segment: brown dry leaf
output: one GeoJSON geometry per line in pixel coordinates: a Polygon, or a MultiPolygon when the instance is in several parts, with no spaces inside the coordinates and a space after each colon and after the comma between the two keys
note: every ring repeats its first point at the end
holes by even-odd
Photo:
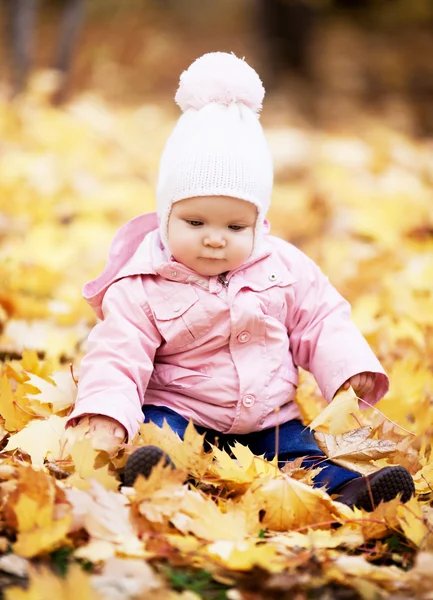
{"type": "Polygon", "coordinates": [[[39,569],[33,567],[30,572],[30,584],[28,589],[24,590],[18,587],[13,587],[6,590],[5,595],[6,600],[76,600],[78,597],[81,600],[103,600],[92,588],[91,581],[91,577],[82,570],[81,566],[77,565],[71,565],[65,578],[61,578],[57,576],[47,567],[42,567],[39,569]]]}
{"type": "Polygon", "coordinates": [[[366,426],[362,428],[357,429],[335,436],[323,433],[316,433],[315,438],[320,449],[335,463],[350,470],[358,472],[366,475],[374,472],[378,470],[377,466],[370,463],[370,461],[383,458],[391,455],[396,449],[397,443],[389,440],[373,439],[369,437],[372,431],[371,427],[366,426]]]}
{"type": "Polygon", "coordinates": [[[369,512],[353,507],[352,517],[349,518],[348,524],[354,526],[363,535],[365,540],[374,539],[379,539],[383,537],[391,531],[399,529],[398,515],[398,511],[401,504],[399,498],[396,498],[389,502],[379,504],[373,511],[369,512]]]}
{"type": "Polygon", "coordinates": [[[327,433],[334,435],[342,434],[351,430],[357,425],[360,425],[362,418],[356,395],[351,387],[347,390],[340,391],[332,401],[308,426],[312,430],[327,433]]]}
{"type": "Polygon", "coordinates": [[[431,461],[426,464],[413,475],[415,486],[416,492],[419,494],[429,494],[433,492],[433,456],[431,461]]]}
{"type": "Polygon", "coordinates": [[[212,453],[205,453],[203,445],[204,439],[204,435],[200,435],[195,428],[192,422],[189,423],[185,432],[183,442],[179,437],[165,422],[161,429],[153,423],[140,424],[140,432],[143,445],[154,445],[159,447],[169,455],[176,467],[186,471],[195,477],[201,478],[207,470],[212,460],[212,453]]]}
{"type": "Polygon", "coordinates": [[[308,485],[313,485],[315,477],[319,474],[322,469],[321,465],[315,468],[303,468],[302,466],[304,458],[303,457],[299,457],[291,461],[287,461],[283,467],[281,468],[281,472],[290,477],[303,482],[308,485]]]}

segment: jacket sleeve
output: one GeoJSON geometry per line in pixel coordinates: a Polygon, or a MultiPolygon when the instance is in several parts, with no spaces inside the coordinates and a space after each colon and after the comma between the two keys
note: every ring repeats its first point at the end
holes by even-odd
{"type": "MultiPolygon", "coordinates": [[[[389,388],[389,380],[377,358],[366,340],[351,319],[351,306],[337,291],[313,261],[300,252],[301,267],[297,280],[291,288],[293,294],[288,304],[288,320],[287,324],[293,358],[297,365],[312,372],[326,400],[331,401],[340,386],[351,377],[362,372],[372,372],[377,374],[374,390],[364,397],[369,404],[375,404],[385,395],[389,388]]],[[[360,407],[368,407],[361,402],[360,407]]]]}
{"type": "Polygon", "coordinates": [[[111,285],[104,297],[102,306],[103,320],[96,325],[89,335],[87,353],[81,364],[76,404],[66,426],[75,425],[78,418],[88,414],[95,414],[107,416],[116,420],[126,428],[130,440],[134,437],[143,419],[141,408],[145,392],[152,372],[155,353],[162,341],[161,335],[152,321],[143,304],[143,293],[141,278],[137,276],[123,279],[111,285]],[[136,297],[142,298],[140,303],[136,297]]]}

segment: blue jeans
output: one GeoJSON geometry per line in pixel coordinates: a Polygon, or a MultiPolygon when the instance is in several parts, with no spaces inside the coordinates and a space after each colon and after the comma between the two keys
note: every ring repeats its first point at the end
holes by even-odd
{"type": "MultiPolygon", "coordinates": [[[[313,433],[298,420],[291,420],[279,426],[279,442],[278,457],[280,466],[298,457],[305,457],[301,466],[308,468],[319,466],[323,469],[314,479],[314,487],[326,486],[329,493],[334,493],[338,487],[351,480],[361,476],[361,475],[332,463],[319,448],[314,438],[313,433]]],[[[195,425],[197,431],[201,434],[205,434],[205,441],[214,444],[230,453],[229,445],[233,446],[236,441],[249,448],[254,455],[264,455],[266,459],[272,460],[275,456],[276,432],[275,427],[243,435],[233,434],[224,434],[215,430],[205,428],[195,425]]],[[[152,422],[161,428],[165,419],[171,429],[182,438],[189,421],[169,408],[150,405],[143,405],[144,422],[152,422]]]]}

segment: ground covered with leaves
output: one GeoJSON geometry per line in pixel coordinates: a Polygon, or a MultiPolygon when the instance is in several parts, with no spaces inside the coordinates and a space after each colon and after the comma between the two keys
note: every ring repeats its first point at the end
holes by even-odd
{"type": "Polygon", "coordinates": [[[154,188],[160,152],[174,122],[173,114],[152,103],[133,108],[116,108],[89,94],[80,96],[61,111],[45,103],[46,77],[35,80],[31,93],[13,105],[0,104],[0,415],[1,460],[0,465],[0,585],[7,600],[161,598],[255,600],[263,598],[433,598],[433,458],[431,444],[433,429],[433,163],[431,143],[415,141],[370,120],[358,136],[280,126],[276,117],[264,122],[276,162],[276,185],[270,218],[274,233],[294,242],[319,263],[335,285],[353,303],[353,316],[392,378],[390,393],[373,409],[360,411],[351,392],[341,393],[328,409],[309,373],[302,373],[298,400],[306,426],[314,423],[319,443],[333,461],[366,474],[386,465],[403,464],[414,477],[417,496],[404,505],[397,499],[370,512],[348,508],[310,484],[316,472],[307,471],[296,461],[281,470],[237,444],[231,456],[217,449],[204,450],[203,440],[191,426],[183,442],[169,430],[143,424],[139,436],[113,456],[94,449],[89,439],[66,440],[64,424],[73,403],[86,337],[95,320],[79,294],[82,285],[102,269],[112,235],[122,222],[154,207],[154,188]],[[123,468],[131,451],[150,442],[169,452],[178,470],[158,466],[148,480],[139,479],[133,488],[120,487],[123,468]]]}

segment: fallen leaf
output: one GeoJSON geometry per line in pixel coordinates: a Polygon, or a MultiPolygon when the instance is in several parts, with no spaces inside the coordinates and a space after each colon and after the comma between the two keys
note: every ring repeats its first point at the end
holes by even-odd
{"type": "Polygon", "coordinates": [[[77,388],[69,372],[57,372],[50,375],[51,382],[33,373],[28,373],[29,379],[27,383],[40,391],[35,394],[28,393],[27,396],[31,404],[36,410],[37,404],[48,404],[51,412],[56,413],[62,412],[71,407],[75,400],[77,393],[77,388]]]}
{"type": "Polygon", "coordinates": [[[94,448],[91,438],[84,438],[74,442],[70,452],[75,468],[75,473],[66,480],[68,484],[83,490],[89,489],[92,479],[103,485],[108,490],[117,490],[119,486],[119,482],[115,475],[110,472],[108,464],[95,469],[95,462],[99,453],[94,448]]]}
{"type": "Polygon", "coordinates": [[[76,600],[78,597],[81,600],[103,600],[92,590],[91,580],[90,576],[84,572],[79,565],[72,565],[69,570],[66,578],[60,578],[53,573],[48,567],[42,567],[38,569],[33,567],[30,572],[30,581],[29,588],[26,590],[16,587],[9,588],[5,590],[5,596],[6,600],[43,600],[47,599],[66,600],[76,600]]]}
{"type": "Polygon", "coordinates": [[[287,531],[293,529],[298,529],[311,524],[320,524],[324,527],[331,527],[335,522],[339,522],[348,508],[341,504],[333,502],[329,496],[323,490],[309,486],[301,482],[281,474],[280,478],[273,479],[269,477],[258,479],[250,489],[248,493],[253,494],[255,499],[264,513],[262,520],[263,526],[275,531],[287,531]]]}
{"type": "Polygon", "coordinates": [[[397,512],[397,520],[401,527],[406,538],[412,542],[417,547],[421,548],[425,547],[429,537],[432,543],[433,533],[427,525],[421,504],[413,496],[408,502],[398,507],[397,512]]]}
{"type": "MultiPolygon", "coordinates": [[[[107,558],[107,543],[112,544],[113,554],[118,553],[128,556],[137,557],[142,557],[146,556],[143,544],[139,539],[129,519],[128,499],[118,492],[107,490],[98,482],[94,480],[90,482],[90,488],[86,491],[71,489],[66,489],[66,496],[73,507],[80,515],[80,524],[88,533],[91,541],[107,542],[99,546],[103,551],[100,557],[95,556],[95,547],[91,548],[91,552],[86,552],[83,546],[79,551],[79,555],[83,557],[103,560],[107,558]]],[[[73,525],[77,528],[77,522],[73,525]]]]}
{"type": "Polygon", "coordinates": [[[278,555],[278,551],[276,545],[254,540],[250,540],[239,542],[231,541],[225,540],[215,541],[206,548],[206,553],[218,563],[226,568],[236,571],[248,571],[256,567],[263,569],[271,573],[278,573],[283,571],[285,567],[284,561],[282,557],[278,555]]]}
{"type": "Polygon", "coordinates": [[[199,434],[191,421],[185,431],[183,442],[180,438],[169,426],[165,420],[162,428],[160,428],[152,422],[140,425],[140,432],[142,440],[142,445],[154,445],[159,447],[169,455],[176,467],[186,471],[195,477],[200,478],[203,476],[212,460],[212,454],[204,452],[204,435],[199,434]]]}
{"type": "Polygon", "coordinates": [[[355,426],[360,424],[362,417],[359,409],[358,400],[352,388],[338,392],[331,403],[309,424],[309,429],[321,432],[330,433],[333,435],[341,434],[352,430],[355,426]]]}
{"type": "Polygon", "coordinates": [[[319,432],[314,434],[319,447],[328,457],[334,463],[353,471],[366,475],[377,471],[378,467],[370,463],[370,461],[383,458],[391,455],[395,451],[397,446],[396,442],[384,439],[373,439],[369,437],[371,434],[371,427],[366,426],[362,428],[352,430],[342,434],[334,436],[330,434],[321,433],[319,432]]]}
{"type": "Polygon", "coordinates": [[[53,415],[47,419],[42,420],[36,419],[30,422],[20,431],[10,437],[3,451],[10,451],[18,449],[30,455],[33,466],[42,466],[46,458],[55,461],[61,458],[63,454],[65,425],[66,417],[61,417],[53,415]]]}
{"type": "Polygon", "coordinates": [[[31,406],[24,394],[13,393],[11,384],[8,378],[4,375],[0,377],[0,413],[4,420],[4,425],[7,431],[11,432],[20,431],[26,424],[32,420],[35,416],[31,410],[31,406]]]}
{"type": "Polygon", "coordinates": [[[17,481],[15,487],[8,495],[4,504],[6,520],[17,533],[17,538],[13,546],[14,551],[19,555],[25,558],[30,558],[45,552],[49,552],[65,543],[72,521],[71,506],[62,492],[51,477],[40,471],[36,471],[29,467],[17,467],[17,481]],[[62,511],[57,510],[61,505],[62,511]]]}

